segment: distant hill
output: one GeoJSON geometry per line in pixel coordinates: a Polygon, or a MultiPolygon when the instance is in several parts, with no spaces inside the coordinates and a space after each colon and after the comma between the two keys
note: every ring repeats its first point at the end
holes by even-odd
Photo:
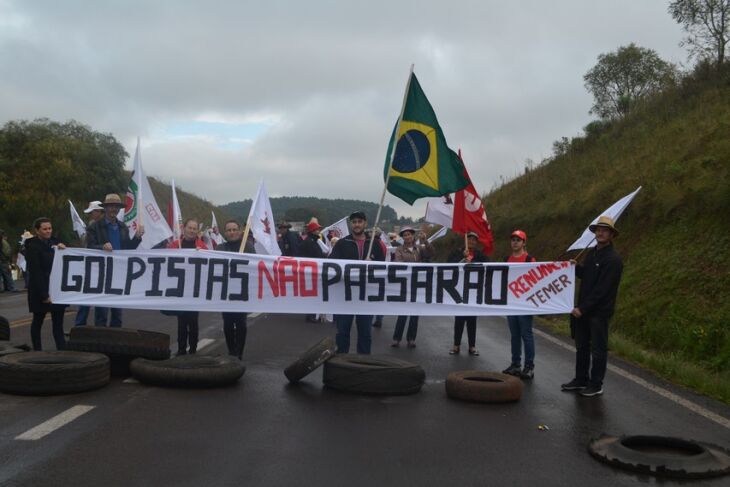
{"type": "MultiPolygon", "coordinates": [[[[308,221],[313,216],[317,218],[321,225],[326,226],[337,221],[355,211],[360,210],[364,211],[371,223],[375,221],[378,205],[375,203],[358,200],[342,199],[326,199],[322,198],[293,196],[294,197],[280,197],[270,198],[273,213],[277,221],[284,219],[290,221],[308,221]]],[[[244,222],[248,216],[252,202],[251,198],[243,201],[234,202],[219,206],[221,210],[244,222]]],[[[382,208],[381,219],[382,227],[387,227],[398,220],[396,211],[391,207],[387,205],[382,208]]]]}

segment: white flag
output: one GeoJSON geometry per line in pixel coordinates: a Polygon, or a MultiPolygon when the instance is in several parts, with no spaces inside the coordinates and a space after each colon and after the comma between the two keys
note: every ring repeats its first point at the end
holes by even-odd
{"type": "Polygon", "coordinates": [[[183,222],[180,208],[178,200],[176,193],[175,183],[174,178],[171,182],[172,198],[172,207],[173,215],[172,219],[174,240],[181,240],[181,230],[183,222]]]}
{"type": "Polygon", "coordinates": [[[224,243],[224,239],[220,232],[216,218],[214,212],[212,211],[211,237],[216,243],[216,245],[220,245],[224,243]]]}
{"type": "Polygon", "coordinates": [[[350,234],[349,229],[347,222],[347,217],[345,217],[340,220],[321,230],[321,235],[323,235],[324,240],[328,247],[331,247],[330,240],[330,236],[340,238],[344,237],[350,234]]]}
{"type": "Polygon", "coordinates": [[[251,226],[250,230],[255,240],[256,253],[272,255],[281,255],[281,251],[278,245],[275,224],[268,195],[265,186],[263,179],[259,186],[256,196],[253,201],[248,218],[251,226]]]}
{"type": "Polygon", "coordinates": [[[440,196],[442,197],[427,198],[427,204],[425,218],[426,223],[439,224],[445,227],[452,228],[453,226],[453,214],[454,210],[453,197],[452,195],[440,196]]]}
{"type": "Polygon", "coordinates": [[[446,235],[450,227],[444,226],[428,238],[428,242],[431,243],[436,240],[446,235]]]}
{"type": "MultiPolygon", "coordinates": [[[[600,216],[608,216],[616,222],[642,187],[640,185],[635,191],[622,198],[596,217],[591,223],[591,225],[597,222],[600,216]]],[[[578,239],[569,247],[567,251],[576,250],[580,250],[592,247],[596,245],[594,233],[589,230],[590,224],[578,239]]]]}
{"type": "Polygon", "coordinates": [[[71,200],[68,200],[70,207],[70,211],[73,228],[76,232],[80,238],[84,236],[86,232],[86,225],[83,220],[77,212],[71,200]]]}
{"type": "Polygon", "coordinates": [[[138,137],[134,160],[134,171],[126,195],[126,206],[124,210],[124,221],[129,227],[130,238],[134,237],[140,224],[144,226],[144,234],[139,249],[150,249],[161,242],[170,238],[173,234],[162,213],[155,199],[146,176],[143,174],[140,152],[140,142],[138,137]]]}

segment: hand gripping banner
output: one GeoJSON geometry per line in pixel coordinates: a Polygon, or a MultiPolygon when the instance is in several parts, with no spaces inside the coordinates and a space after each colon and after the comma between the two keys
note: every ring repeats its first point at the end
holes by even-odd
{"type": "Polygon", "coordinates": [[[575,285],[575,268],[568,262],[439,264],[398,263],[296,258],[198,250],[136,250],[107,252],[87,249],[56,250],[50,281],[51,302],[62,304],[161,310],[297,313],[313,313],[452,316],[459,315],[529,315],[569,313],[573,308],[575,285]]]}

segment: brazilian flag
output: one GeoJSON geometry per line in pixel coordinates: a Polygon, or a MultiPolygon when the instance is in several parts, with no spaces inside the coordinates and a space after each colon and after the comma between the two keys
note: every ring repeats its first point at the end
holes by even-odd
{"type": "Polygon", "coordinates": [[[384,180],[390,167],[390,177],[388,183],[388,191],[412,205],[417,198],[439,196],[459,191],[468,185],[462,161],[447,145],[442,131],[438,123],[436,116],[415,75],[411,72],[411,76],[400,126],[396,125],[388,146],[384,171],[384,180]],[[394,142],[396,147],[391,168],[390,159],[394,142]]]}

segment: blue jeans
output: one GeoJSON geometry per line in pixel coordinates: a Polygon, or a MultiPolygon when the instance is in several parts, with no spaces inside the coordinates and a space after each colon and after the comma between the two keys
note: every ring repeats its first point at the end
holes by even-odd
{"type": "Polygon", "coordinates": [[[86,326],[90,308],[90,306],[79,306],[75,320],[75,326],[86,326]]]}
{"type": "Polygon", "coordinates": [[[95,326],[107,326],[107,320],[109,315],[109,311],[111,311],[111,319],[109,323],[110,327],[122,327],[122,310],[118,308],[113,308],[95,307],[95,311],[94,315],[95,319],[95,326]]]}
{"type": "Polygon", "coordinates": [[[335,315],[334,318],[337,328],[336,341],[338,353],[348,353],[350,346],[350,335],[353,319],[356,323],[358,336],[357,349],[357,354],[370,354],[371,348],[371,330],[373,318],[372,315],[335,315]]]}
{"type": "Polygon", "coordinates": [[[530,315],[526,316],[507,316],[511,337],[511,346],[512,364],[521,364],[521,354],[523,342],[525,353],[525,366],[534,366],[534,358],[535,352],[533,331],[532,330],[533,316],[530,315]]]}

